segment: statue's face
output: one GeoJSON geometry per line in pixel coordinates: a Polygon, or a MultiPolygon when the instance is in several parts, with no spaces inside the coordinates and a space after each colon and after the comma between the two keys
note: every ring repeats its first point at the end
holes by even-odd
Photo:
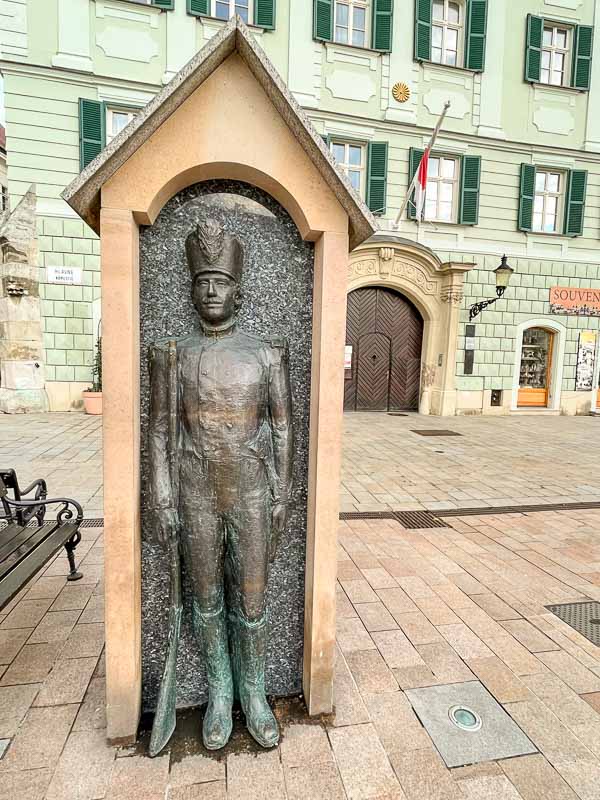
{"type": "Polygon", "coordinates": [[[232,320],[236,313],[240,294],[238,285],[231,277],[219,272],[203,272],[195,278],[192,290],[192,298],[194,306],[203,321],[212,325],[220,325],[232,320]]]}

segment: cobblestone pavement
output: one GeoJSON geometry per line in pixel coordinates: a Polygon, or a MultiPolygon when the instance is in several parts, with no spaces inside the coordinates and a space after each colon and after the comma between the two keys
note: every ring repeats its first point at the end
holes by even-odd
{"type": "MultiPolygon", "coordinates": [[[[112,748],[105,741],[103,645],[102,530],[86,527],[78,552],[84,577],[80,583],[66,584],[67,563],[62,552],[0,614],[0,800],[285,800],[363,800],[597,800],[600,796],[600,649],[546,610],[545,605],[600,598],[600,510],[452,517],[449,529],[409,530],[390,520],[340,522],[337,655],[335,683],[335,714],[324,720],[299,719],[284,702],[276,705],[283,731],[281,748],[259,753],[238,725],[231,748],[218,756],[189,746],[189,737],[198,738],[198,715],[170,751],[151,761],[142,748],[112,748]],[[534,744],[536,754],[448,769],[414,711],[407,691],[421,687],[469,684],[480,681],[534,744]]],[[[87,472],[97,455],[88,461],[76,442],[87,439],[91,450],[98,447],[99,421],[73,415],[54,415],[60,434],[37,418],[37,436],[23,433],[17,445],[0,419],[1,459],[36,475],[45,464],[52,491],[88,492],[86,506],[98,516],[99,477],[87,472]],[[56,450],[68,442],[62,458],[56,450]]],[[[572,427],[564,430],[564,443],[588,439],[572,427]]],[[[26,418],[7,418],[16,437],[26,418]]],[[[561,473],[561,488],[571,489],[561,473]]],[[[444,420],[444,428],[458,421],[444,420]]]]}
{"type": "Polygon", "coordinates": [[[47,479],[49,496],[69,496],[81,503],[87,517],[102,517],[102,449],[101,435],[102,418],[98,416],[89,416],[79,413],[54,413],[49,414],[13,415],[0,415],[0,464],[4,468],[12,467],[16,469],[20,484],[24,486],[36,478],[42,477],[47,479]]]}
{"type": "Polygon", "coordinates": [[[535,416],[463,417],[392,416],[387,414],[354,413],[345,415],[344,456],[341,502],[343,511],[372,511],[426,508],[432,510],[497,506],[600,501],[600,472],[597,455],[600,444],[600,417],[535,416]],[[426,437],[416,434],[415,430],[449,430],[459,436],[426,437]]]}

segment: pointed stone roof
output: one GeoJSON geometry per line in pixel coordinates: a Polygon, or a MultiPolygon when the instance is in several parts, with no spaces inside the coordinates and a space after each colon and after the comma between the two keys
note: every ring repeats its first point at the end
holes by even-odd
{"type": "Polygon", "coordinates": [[[36,237],[36,187],[33,183],[13,211],[9,210],[0,216],[0,248],[2,252],[4,261],[28,262],[36,237]]]}
{"type": "Polygon", "coordinates": [[[232,53],[237,51],[250,70],[349,216],[351,250],[374,233],[377,227],[374,217],[353,189],[345,176],[337,169],[334,159],[322,139],[240,17],[236,16],[196,54],[147,105],[120,134],[116,136],[62,193],[62,197],[95,231],[99,232],[100,189],[127,160],[232,53]]]}

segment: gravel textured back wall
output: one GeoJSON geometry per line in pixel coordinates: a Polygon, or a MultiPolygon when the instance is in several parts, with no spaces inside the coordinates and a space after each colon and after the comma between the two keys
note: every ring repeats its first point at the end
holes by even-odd
{"type": "MultiPolygon", "coordinates": [[[[148,346],[156,339],[170,335],[184,335],[200,326],[190,298],[190,278],[184,251],[185,238],[200,218],[213,217],[242,242],[246,256],[243,283],[244,300],[239,317],[239,327],[257,336],[286,336],[290,347],[290,369],[293,395],[295,448],[293,497],[288,524],[271,570],[268,593],[269,647],[267,666],[267,692],[281,696],[301,692],[306,521],[312,315],[313,244],[303,242],[291,218],[273,198],[248,184],[228,181],[209,181],[186,188],[166,204],[153,226],[141,229],[140,244],[142,479],[142,613],[143,709],[151,710],[155,708],[166,645],[168,618],[168,567],[165,550],[155,539],[152,516],[148,508],[148,469],[147,436],[149,383],[147,363],[148,346]]],[[[190,591],[184,576],[184,620],[178,658],[178,707],[193,706],[206,701],[206,682],[203,661],[190,626],[190,591]]]]}

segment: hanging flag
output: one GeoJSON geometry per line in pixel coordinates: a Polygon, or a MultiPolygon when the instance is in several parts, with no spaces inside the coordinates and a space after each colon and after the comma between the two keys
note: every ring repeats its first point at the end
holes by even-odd
{"type": "Polygon", "coordinates": [[[415,189],[416,218],[420,221],[424,219],[427,179],[430,148],[429,147],[425,150],[417,170],[417,179],[415,189]]]}
{"type": "Polygon", "coordinates": [[[414,192],[415,194],[416,216],[418,222],[423,219],[425,204],[425,198],[427,179],[427,172],[429,156],[433,148],[438,134],[450,105],[450,101],[446,101],[440,117],[435,127],[431,138],[422,158],[418,168],[410,184],[404,201],[392,226],[397,231],[399,223],[414,192]]]}

